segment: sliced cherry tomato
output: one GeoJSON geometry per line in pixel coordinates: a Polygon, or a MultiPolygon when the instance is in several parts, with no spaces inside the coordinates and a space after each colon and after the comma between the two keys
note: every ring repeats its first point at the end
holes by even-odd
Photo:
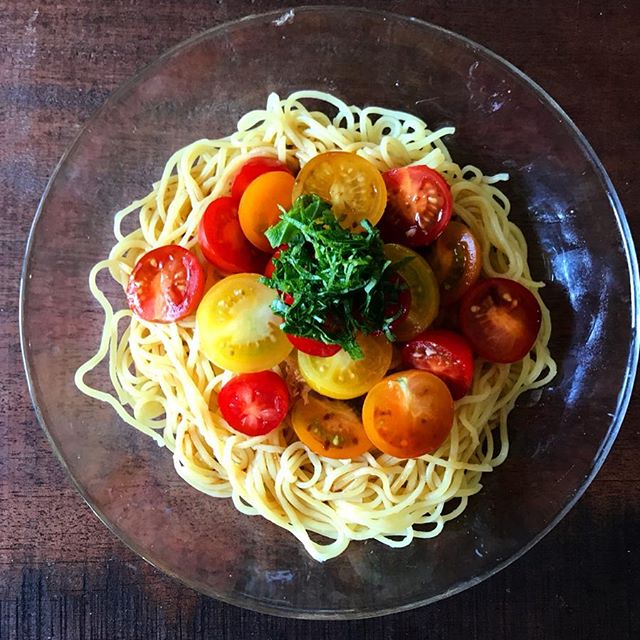
{"type": "Polygon", "coordinates": [[[330,398],[343,399],[355,398],[365,393],[383,377],[389,368],[392,356],[392,350],[391,343],[383,336],[361,335],[356,339],[364,354],[362,359],[354,360],[343,349],[331,357],[320,357],[298,352],[298,363],[301,374],[312,389],[330,398]]]}
{"type": "MultiPolygon", "coordinates": [[[[264,269],[264,276],[270,280],[275,270],[275,266],[273,260],[278,258],[282,252],[282,247],[279,247],[273,254],[271,259],[267,263],[264,269]]],[[[282,245],[285,246],[287,245],[282,245]]]]}
{"type": "Polygon", "coordinates": [[[302,352],[313,356],[324,357],[329,357],[338,353],[341,349],[340,345],[336,344],[327,344],[318,340],[311,338],[286,334],[288,339],[295,348],[302,352]]]}
{"type": "Polygon", "coordinates": [[[452,198],[450,188],[442,176],[437,172],[424,165],[414,165],[386,171],[382,174],[387,190],[388,195],[386,208],[380,224],[381,233],[385,241],[414,246],[423,246],[431,243],[442,233],[451,218],[452,210],[452,198]]]}
{"type": "Polygon", "coordinates": [[[222,387],[218,395],[218,405],[222,415],[229,425],[241,433],[251,436],[257,436],[266,434],[278,427],[287,414],[289,407],[289,395],[287,386],[283,379],[273,371],[262,371],[253,373],[245,373],[235,377],[222,387]]]}
{"type": "Polygon", "coordinates": [[[262,272],[268,259],[268,255],[258,250],[246,239],[239,222],[237,202],[231,197],[222,197],[213,201],[207,208],[201,220],[198,230],[198,238],[203,254],[207,260],[226,274],[245,272],[262,272]]]}
{"type": "Polygon", "coordinates": [[[332,209],[344,228],[359,230],[361,221],[366,218],[373,226],[379,221],[385,208],[387,196],[385,184],[380,173],[371,162],[353,153],[340,151],[330,151],[316,155],[303,166],[296,179],[293,194],[293,200],[303,194],[315,194],[332,204],[332,209]]]}
{"type": "Polygon", "coordinates": [[[541,311],[539,303],[531,292],[518,282],[503,278],[493,278],[477,282],[461,299],[459,321],[461,329],[476,353],[490,362],[501,363],[515,362],[523,358],[532,348],[538,335],[541,322],[541,311]]]}
{"type": "Polygon", "coordinates": [[[266,156],[258,156],[250,159],[242,166],[232,182],[231,191],[231,197],[238,203],[239,203],[246,189],[251,182],[259,176],[269,172],[280,171],[292,174],[287,165],[272,157],[266,156]]]}
{"type": "MultiPolygon", "coordinates": [[[[274,252],[272,258],[267,263],[264,270],[264,276],[270,280],[275,270],[275,266],[272,259],[277,259],[281,255],[282,251],[286,250],[289,246],[287,244],[283,244],[274,252]]],[[[283,298],[284,304],[291,305],[293,302],[293,297],[290,293],[285,293],[283,298]]]]}
{"type": "Polygon", "coordinates": [[[258,274],[235,274],[218,281],[204,296],[196,314],[196,322],[199,334],[201,351],[217,366],[239,373],[260,371],[272,368],[283,360],[292,351],[292,346],[280,328],[281,319],[271,311],[270,305],[278,293],[259,282],[258,274]]]}
{"type": "Polygon", "coordinates": [[[390,327],[393,334],[397,336],[397,330],[402,327],[402,323],[407,317],[411,307],[411,293],[409,286],[403,278],[394,272],[392,279],[393,282],[398,283],[402,287],[399,292],[397,302],[392,304],[387,304],[385,308],[385,318],[390,318],[399,313],[398,317],[392,322],[390,327]]]}
{"type": "Polygon", "coordinates": [[[406,341],[425,330],[437,316],[439,307],[439,288],[433,271],[424,258],[409,248],[396,244],[385,244],[384,249],[385,256],[394,263],[409,258],[406,263],[398,268],[397,273],[408,284],[411,304],[405,317],[399,318],[394,327],[394,334],[398,340],[406,341]]]}
{"type": "Polygon", "coordinates": [[[482,266],[482,255],[479,243],[469,228],[461,222],[451,221],[432,247],[429,257],[429,262],[440,285],[441,304],[448,305],[458,301],[462,296],[479,278],[482,266]]]}
{"type": "Polygon", "coordinates": [[[203,295],[205,276],[202,267],[192,252],[178,245],[167,245],[150,251],[142,256],[136,264],[130,276],[126,291],[127,300],[130,308],[138,317],[151,322],[166,323],[178,320],[194,312],[203,295]]]}
{"type": "Polygon", "coordinates": [[[242,230],[249,241],[260,250],[266,252],[271,251],[271,247],[264,233],[267,229],[275,224],[280,218],[281,208],[290,209],[292,202],[292,190],[295,178],[289,173],[278,171],[261,174],[249,184],[243,194],[239,206],[239,219],[242,230]]]}
{"type": "Polygon", "coordinates": [[[429,329],[402,346],[402,359],[406,366],[430,372],[445,382],[449,389],[454,400],[458,400],[468,393],[472,385],[474,369],[473,352],[465,338],[451,331],[429,329]]]}
{"type": "Polygon", "coordinates": [[[351,459],[356,458],[373,447],[366,435],[360,418],[354,410],[345,402],[310,395],[307,402],[300,400],[294,405],[292,413],[292,424],[298,438],[312,451],[322,456],[335,459],[351,459]]]}
{"type": "Polygon", "coordinates": [[[362,411],[364,429],[371,442],[383,452],[399,458],[409,458],[418,457],[434,451],[445,441],[453,425],[454,409],[452,397],[446,385],[439,378],[425,371],[410,370],[393,374],[377,384],[370,390],[365,399],[362,411]]]}

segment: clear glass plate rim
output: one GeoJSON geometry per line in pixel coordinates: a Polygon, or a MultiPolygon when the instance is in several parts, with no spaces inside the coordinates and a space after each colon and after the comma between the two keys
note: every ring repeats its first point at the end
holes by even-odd
{"type": "Polygon", "coordinates": [[[37,419],[56,455],[77,490],[90,508],[112,533],[144,560],[173,578],[205,594],[232,605],[245,607],[258,612],[284,617],[307,619],[357,619],[375,617],[417,608],[440,600],[470,588],[497,573],[521,557],[554,528],[582,496],[597,474],[611,449],[625,416],[632,393],[637,370],[640,347],[638,328],[640,324],[640,312],[638,308],[638,294],[640,287],[637,257],[631,232],[619,197],[602,163],[583,134],[558,103],[537,83],[507,60],[485,47],[458,33],[418,18],[386,11],[344,6],[320,5],[306,5],[298,7],[288,7],[247,16],[220,24],[179,43],[154,59],[116,88],[99,108],[91,114],[58,162],[49,180],[38,205],[28,236],[21,273],[19,297],[19,329],[22,357],[29,392],[37,419]],[[473,577],[445,592],[428,598],[370,611],[289,609],[248,596],[231,597],[214,592],[205,585],[185,580],[159,562],[146,557],[146,552],[116,527],[92,502],[69,468],[53,435],[49,430],[36,397],[31,364],[25,332],[24,308],[35,233],[49,194],[58,175],[71,157],[90,126],[113,102],[151,74],[167,60],[182,50],[208,39],[215,33],[247,22],[281,18],[290,15],[328,11],[345,13],[356,12],[391,20],[410,22],[437,31],[462,43],[505,67],[517,80],[530,88],[560,117],[562,124],[568,128],[593,166],[609,199],[620,233],[629,273],[631,330],[632,334],[627,361],[627,373],[619,395],[615,414],[605,439],[584,482],[568,502],[536,536],[515,553],[485,572],[473,577]]]}

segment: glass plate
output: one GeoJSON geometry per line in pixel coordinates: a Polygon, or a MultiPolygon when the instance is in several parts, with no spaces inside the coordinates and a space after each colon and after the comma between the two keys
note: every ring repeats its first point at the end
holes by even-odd
{"type": "Polygon", "coordinates": [[[415,19],[360,9],[319,6],[255,16],[214,28],[172,49],[120,88],[91,119],[60,162],[44,194],[32,229],[25,258],[21,294],[21,330],[24,360],[36,413],[63,465],[91,508],[127,545],[158,568],[206,594],[240,606],[279,615],[315,618],[350,618],[380,615],[429,603],[473,585],[516,559],[553,527],[583,493],[605,459],[625,414],[637,365],[637,263],[631,238],[616,192],[590,146],[559,106],[536,84],[492,52],[456,34],[415,19]],[[395,550],[375,542],[353,543],[341,557],[323,564],[313,561],[291,535],[260,518],[240,515],[229,500],[208,499],[176,476],[169,453],[120,421],[110,406],[84,397],[73,385],[73,371],[97,349],[103,317],[86,284],[90,267],[112,247],[112,213],[147,192],[173,151],[197,138],[222,136],[232,131],[243,112],[263,106],[270,91],[284,95],[303,87],[329,91],[355,105],[381,105],[418,114],[434,128],[453,123],[458,131],[447,143],[458,163],[473,162],[486,173],[508,172],[512,176],[505,189],[513,205],[513,218],[526,234],[534,276],[547,282],[543,294],[553,317],[551,348],[560,368],[556,380],[539,393],[522,398],[510,417],[511,451],[505,464],[483,478],[484,490],[470,500],[468,509],[436,538],[395,550]]]}

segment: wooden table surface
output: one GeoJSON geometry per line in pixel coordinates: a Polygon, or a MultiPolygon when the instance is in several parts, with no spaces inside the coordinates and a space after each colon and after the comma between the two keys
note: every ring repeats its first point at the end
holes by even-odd
{"type": "MultiPolygon", "coordinates": [[[[426,608],[377,619],[339,623],[294,621],[255,614],[206,598],[151,568],[106,530],[71,486],[34,417],[23,374],[17,326],[19,273],[27,234],[40,196],[58,159],[88,117],[122,81],[167,48],[204,29],[247,14],[285,6],[276,1],[114,0],[109,2],[1,0],[0,15],[0,639],[235,638],[492,638],[640,638],[640,487],[638,480],[640,441],[640,404],[636,396],[606,464],[585,496],[559,526],[521,560],[477,587],[426,608]]],[[[640,233],[638,158],[640,142],[640,2],[565,1],[468,0],[378,1],[367,5],[418,16],[461,33],[499,53],[538,81],[568,112],[599,154],[616,186],[636,236],[640,233]]]]}

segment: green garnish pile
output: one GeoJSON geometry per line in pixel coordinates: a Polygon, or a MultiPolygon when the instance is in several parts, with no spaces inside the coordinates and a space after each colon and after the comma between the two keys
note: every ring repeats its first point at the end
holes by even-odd
{"type": "Polygon", "coordinates": [[[327,344],[338,344],[354,359],[362,358],[363,354],[356,341],[357,333],[383,332],[390,341],[394,339],[390,324],[401,314],[398,302],[400,285],[391,278],[398,263],[394,264],[384,256],[383,243],[378,230],[364,219],[361,224],[363,231],[356,234],[342,227],[332,211],[331,206],[316,195],[303,195],[298,197],[289,211],[282,213],[280,221],[265,232],[272,247],[288,245],[273,262],[275,268],[271,278],[262,278],[263,283],[279,291],[280,295],[272,304],[272,310],[285,320],[281,327],[286,333],[315,339],[327,344]],[[385,317],[385,313],[397,306],[399,311],[390,317],[385,317]],[[284,302],[285,294],[290,294],[294,300],[289,305],[284,302]]]}

